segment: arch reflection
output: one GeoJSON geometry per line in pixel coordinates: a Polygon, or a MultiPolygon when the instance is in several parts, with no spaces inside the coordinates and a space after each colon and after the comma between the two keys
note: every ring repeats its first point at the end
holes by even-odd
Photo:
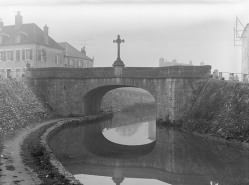
{"type": "Polygon", "coordinates": [[[51,148],[56,156],[65,167],[73,174],[86,174],[112,177],[118,184],[119,180],[125,182],[126,178],[156,179],[162,182],[173,184],[182,184],[186,185],[190,184],[207,185],[213,184],[226,185],[232,185],[237,184],[244,185],[248,184],[249,164],[249,152],[238,147],[234,147],[207,140],[187,133],[181,132],[177,127],[168,127],[158,124],[156,126],[156,141],[146,145],[136,146],[132,149],[126,149],[127,146],[115,144],[113,145],[107,142],[101,143],[102,130],[110,123],[101,122],[87,125],[87,124],[70,125],[62,130],[53,137],[50,142],[51,148]]]}

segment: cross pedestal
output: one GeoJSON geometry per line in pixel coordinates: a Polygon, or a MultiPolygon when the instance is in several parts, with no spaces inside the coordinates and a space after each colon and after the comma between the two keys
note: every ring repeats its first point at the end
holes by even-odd
{"type": "Polygon", "coordinates": [[[120,44],[125,41],[120,39],[120,35],[116,36],[119,37],[115,40],[112,41],[115,43],[117,43],[118,48],[117,53],[117,59],[118,60],[114,61],[113,65],[114,69],[114,74],[116,75],[120,75],[122,74],[122,70],[125,65],[124,64],[120,57],[120,44]]]}

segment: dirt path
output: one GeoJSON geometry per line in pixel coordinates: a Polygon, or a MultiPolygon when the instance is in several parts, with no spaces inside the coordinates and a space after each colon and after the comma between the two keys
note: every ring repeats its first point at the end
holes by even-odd
{"type": "Polygon", "coordinates": [[[0,157],[0,185],[35,185],[40,184],[40,180],[37,175],[36,173],[35,173],[28,167],[23,163],[20,153],[21,153],[20,147],[23,141],[27,135],[35,130],[39,129],[40,127],[63,119],[54,119],[52,120],[46,121],[42,123],[40,123],[34,126],[30,126],[19,131],[18,132],[13,139],[4,142],[4,146],[3,151],[0,157]]]}

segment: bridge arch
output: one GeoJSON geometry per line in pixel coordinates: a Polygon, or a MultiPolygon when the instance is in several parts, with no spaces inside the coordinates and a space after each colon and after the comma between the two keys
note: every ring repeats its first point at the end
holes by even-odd
{"type": "MultiPolygon", "coordinates": [[[[135,86],[119,85],[105,85],[107,86],[103,86],[97,87],[87,92],[83,98],[84,108],[84,114],[87,115],[93,115],[98,114],[101,110],[101,105],[102,99],[105,94],[110,91],[118,88],[129,87],[133,87],[135,86]]],[[[155,96],[149,92],[154,98],[155,100],[155,96]]],[[[142,89],[145,90],[148,92],[146,89],[142,89]]],[[[136,86],[135,88],[137,88],[136,86]]]]}

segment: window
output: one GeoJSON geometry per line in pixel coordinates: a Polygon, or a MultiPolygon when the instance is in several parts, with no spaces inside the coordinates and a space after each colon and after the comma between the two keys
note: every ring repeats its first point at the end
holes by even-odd
{"type": "Polygon", "coordinates": [[[6,51],[0,51],[0,61],[6,61],[6,51]]]}
{"type": "Polygon", "coordinates": [[[21,58],[20,53],[21,55],[20,50],[16,50],[16,61],[20,61],[21,58]]]}
{"type": "Polygon", "coordinates": [[[10,78],[12,77],[12,70],[10,68],[6,68],[6,74],[7,76],[5,77],[10,78]]]}
{"type": "Polygon", "coordinates": [[[60,64],[60,56],[61,55],[57,54],[55,56],[55,63],[60,64]]]}
{"type": "Polygon", "coordinates": [[[83,61],[83,68],[87,68],[87,64],[86,61],[83,61]]]}
{"type": "Polygon", "coordinates": [[[78,60],[78,67],[81,68],[82,66],[82,60],[78,60]]]}
{"type": "Polygon", "coordinates": [[[0,67],[0,78],[4,78],[5,74],[4,76],[4,69],[1,69],[0,67]]]}
{"type": "Polygon", "coordinates": [[[6,60],[9,61],[13,61],[13,51],[7,51],[6,55],[7,53],[6,57],[6,60]]]}
{"type": "Polygon", "coordinates": [[[40,59],[39,57],[40,61],[46,61],[46,50],[44,49],[39,51],[40,53],[39,52],[40,59]]]}
{"type": "Polygon", "coordinates": [[[23,50],[22,53],[22,60],[33,60],[33,58],[32,49],[25,49],[27,50],[23,50]]]}
{"type": "Polygon", "coordinates": [[[74,59],[70,59],[69,63],[69,67],[74,67],[74,59]]]}
{"type": "Polygon", "coordinates": [[[20,43],[21,41],[21,36],[19,35],[15,35],[15,43],[20,43]]]}
{"type": "Polygon", "coordinates": [[[16,77],[21,77],[21,69],[20,68],[16,68],[16,77]]]}

